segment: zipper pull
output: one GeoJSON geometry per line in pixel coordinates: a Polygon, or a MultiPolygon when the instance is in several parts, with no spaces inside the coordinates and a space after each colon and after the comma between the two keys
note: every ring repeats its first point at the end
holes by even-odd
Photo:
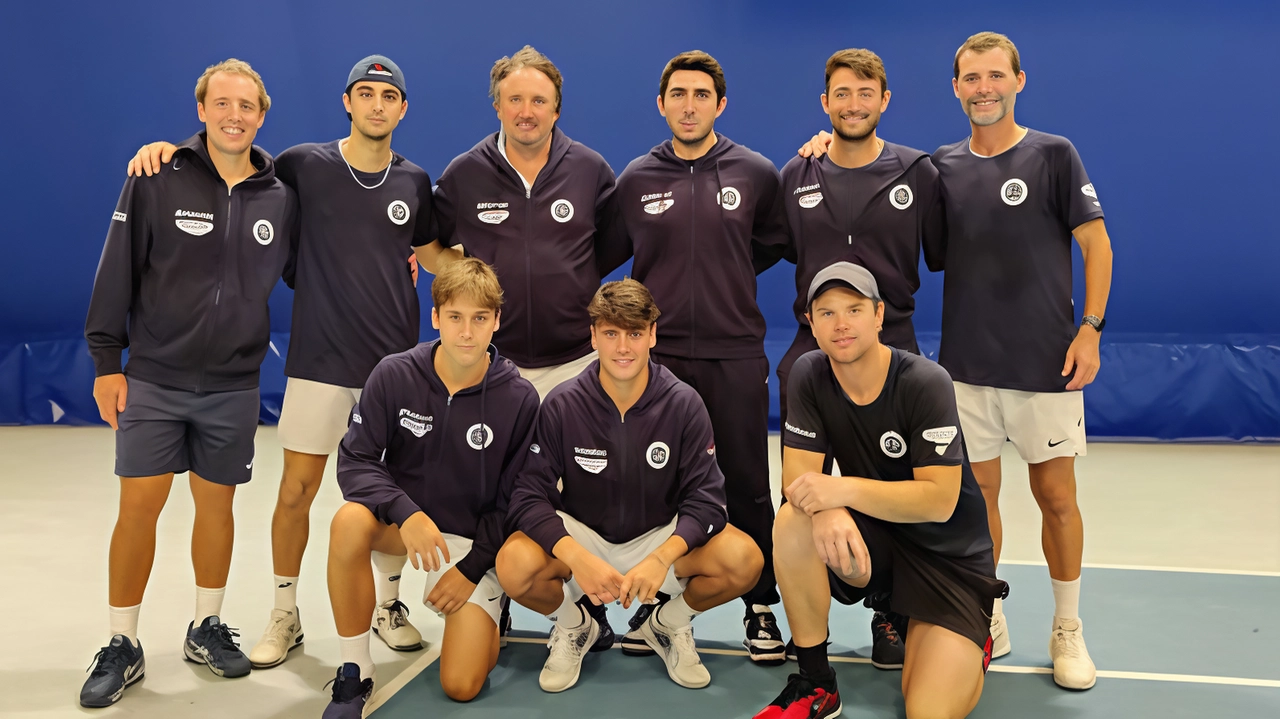
{"type": "Polygon", "coordinates": [[[851,239],[852,241],[851,235],[852,234],[848,235],[848,243],[851,247],[851,239]]]}
{"type": "Polygon", "coordinates": [[[219,305],[221,286],[222,282],[219,282],[216,289],[215,298],[215,305],[219,305]]]}

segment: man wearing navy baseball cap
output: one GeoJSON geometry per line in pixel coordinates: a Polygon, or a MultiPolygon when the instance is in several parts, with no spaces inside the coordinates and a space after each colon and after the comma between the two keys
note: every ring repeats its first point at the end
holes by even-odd
{"type": "MultiPolygon", "coordinates": [[[[426,172],[391,149],[392,133],[407,113],[405,76],[397,64],[383,55],[369,55],[351,67],[341,99],[351,123],[349,136],[325,143],[305,143],[286,150],[275,159],[277,176],[297,191],[301,213],[301,235],[290,342],[284,369],[288,378],[277,434],[284,451],[284,469],[272,525],[275,602],[267,627],[248,657],[256,669],[277,666],[303,641],[303,632],[296,604],[298,579],[309,532],[309,513],[328,459],[345,435],[353,409],[372,370],[382,357],[407,350],[418,344],[420,304],[406,259],[412,254],[428,262],[433,210],[432,183],[426,172]]],[[[373,632],[397,651],[421,650],[421,634],[406,620],[407,608],[398,599],[399,578],[407,557],[374,552],[378,606],[372,624],[373,632]]],[[[144,147],[130,165],[130,174],[153,174],[172,155],[171,144],[157,143],[144,147]]]]}

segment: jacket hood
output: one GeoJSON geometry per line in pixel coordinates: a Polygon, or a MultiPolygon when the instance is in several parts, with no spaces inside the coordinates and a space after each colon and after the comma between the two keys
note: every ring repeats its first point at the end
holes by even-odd
{"type": "MultiPolygon", "coordinates": [[[[456,394],[461,395],[482,393],[488,389],[497,389],[509,383],[520,376],[517,367],[509,360],[499,355],[496,347],[490,344],[488,351],[490,359],[489,367],[481,381],[475,385],[461,390],[456,394]]],[[[433,391],[445,396],[449,396],[449,392],[434,367],[434,358],[441,341],[437,339],[419,346],[427,351],[414,354],[414,362],[427,379],[433,391]]]]}
{"type": "MultiPolygon", "coordinates": [[[[207,145],[207,131],[201,131],[178,145],[175,154],[175,159],[179,154],[196,158],[213,177],[221,177],[208,152],[207,145]]],[[[257,145],[252,145],[250,151],[250,160],[256,172],[241,183],[254,186],[271,184],[275,178],[274,160],[270,154],[257,145]]]]}
{"type": "MultiPolygon", "coordinates": [[[[643,411],[669,392],[679,381],[670,370],[650,359],[648,364],[649,372],[649,381],[641,396],[627,412],[643,411]]],[[[584,372],[591,387],[595,390],[592,394],[607,408],[616,413],[617,408],[612,399],[605,391],[600,381],[600,360],[596,359],[584,372]]]]}
{"type": "MultiPolygon", "coordinates": [[[[523,187],[523,184],[508,160],[502,154],[498,146],[501,130],[486,137],[473,148],[473,152],[477,152],[489,162],[498,167],[523,187]]],[[[550,149],[547,163],[539,174],[551,174],[564,158],[573,142],[557,125],[553,129],[550,141],[550,149]]]]}

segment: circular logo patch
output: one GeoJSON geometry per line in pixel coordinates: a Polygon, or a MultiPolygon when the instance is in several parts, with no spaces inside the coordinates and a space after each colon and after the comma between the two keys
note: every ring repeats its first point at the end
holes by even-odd
{"type": "Polygon", "coordinates": [[[737,209],[740,204],[741,198],[739,191],[732,187],[723,187],[717,195],[717,202],[726,210],[732,210],[737,209]]]}
{"type": "Polygon", "coordinates": [[[913,194],[909,186],[905,184],[901,184],[892,188],[889,195],[889,199],[893,207],[900,210],[905,210],[911,206],[913,199],[913,194]]]}
{"type": "Polygon", "coordinates": [[[488,446],[492,443],[494,435],[489,425],[477,423],[468,428],[466,436],[467,442],[473,449],[480,450],[488,446]]]}
{"type": "Polygon", "coordinates": [[[1027,186],[1021,179],[1014,178],[1005,182],[1001,189],[1001,198],[1007,205],[1016,206],[1022,203],[1027,198],[1027,186]]]}
{"type": "Polygon", "coordinates": [[[888,431],[881,436],[880,441],[882,451],[888,456],[892,458],[900,458],[906,453],[906,444],[902,436],[893,431],[888,431]]]}
{"type": "Polygon", "coordinates": [[[568,200],[562,199],[558,199],[551,204],[551,214],[555,220],[562,223],[567,222],[572,219],[574,212],[573,206],[568,200]]]}
{"type": "Polygon", "coordinates": [[[648,449],[646,458],[649,465],[656,469],[661,469],[665,467],[669,459],[669,449],[668,444],[658,441],[651,444],[648,449]]]}
{"type": "Polygon", "coordinates": [[[274,237],[274,230],[270,221],[263,219],[256,222],[253,227],[253,234],[256,241],[260,244],[265,246],[270,244],[274,237]]]}
{"type": "Polygon", "coordinates": [[[406,203],[400,200],[395,200],[389,204],[387,211],[388,216],[392,222],[398,225],[404,225],[409,219],[410,215],[410,211],[406,203]]]}

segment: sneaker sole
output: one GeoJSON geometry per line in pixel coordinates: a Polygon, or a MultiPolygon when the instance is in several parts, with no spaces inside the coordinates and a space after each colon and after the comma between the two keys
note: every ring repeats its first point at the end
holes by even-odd
{"type": "Polygon", "coordinates": [[[268,663],[260,663],[254,662],[250,657],[250,664],[253,669],[264,669],[278,666],[286,661],[289,657],[289,653],[303,645],[303,635],[298,635],[294,642],[278,660],[268,663]]]}
{"type": "Polygon", "coordinates": [[[1078,687],[1069,686],[1058,682],[1056,676],[1054,679],[1056,685],[1067,690],[1080,692],[1088,690],[1095,686],[1096,682],[1096,675],[1086,686],[1078,687]]]}
{"type": "Polygon", "coordinates": [[[623,654],[629,656],[651,656],[655,654],[654,650],[645,642],[642,637],[632,637],[629,632],[619,643],[623,654]]]}
{"type": "MultiPolygon", "coordinates": [[[[683,687],[691,689],[700,689],[710,685],[710,676],[704,683],[698,684],[687,683],[683,681],[673,672],[671,667],[663,660],[669,676],[673,682],[683,687]]],[[[644,636],[646,643],[655,654],[658,654],[658,643],[655,637],[648,630],[648,623],[646,622],[638,631],[644,636]]]]}
{"type": "Polygon", "coordinates": [[[213,674],[222,678],[240,678],[248,675],[251,671],[251,667],[241,674],[228,674],[222,669],[209,662],[204,658],[192,653],[187,643],[184,641],[184,659],[189,662],[207,666],[213,674]]]}
{"type": "Polygon", "coordinates": [[[394,645],[387,641],[376,628],[372,628],[375,635],[379,637],[390,649],[401,652],[412,652],[421,650],[425,647],[420,640],[418,644],[402,645],[394,645]]]}
{"type": "Polygon", "coordinates": [[[903,669],[904,665],[903,663],[887,664],[889,663],[878,663],[873,660],[871,663],[874,668],[887,671],[898,670],[903,669]]]}
{"type": "Polygon", "coordinates": [[[96,702],[87,702],[81,698],[80,705],[87,708],[103,708],[111,706],[118,702],[122,697],[125,690],[142,680],[145,675],[145,669],[127,682],[115,693],[96,702]]]}
{"type": "MultiPolygon", "coordinates": [[[[559,693],[567,690],[575,686],[580,677],[582,663],[579,662],[574,672],[572,680],[568,684],[561,688],[555,689],[550,689],[543,685],[539,677],[539,685],[545,693],[559,693]]],[[[595,636],[589,638],[589,643],[594,644],[595,640],[599,638],[599,627],[597,624],[594,628],[595,632],[595,636]]]]}

